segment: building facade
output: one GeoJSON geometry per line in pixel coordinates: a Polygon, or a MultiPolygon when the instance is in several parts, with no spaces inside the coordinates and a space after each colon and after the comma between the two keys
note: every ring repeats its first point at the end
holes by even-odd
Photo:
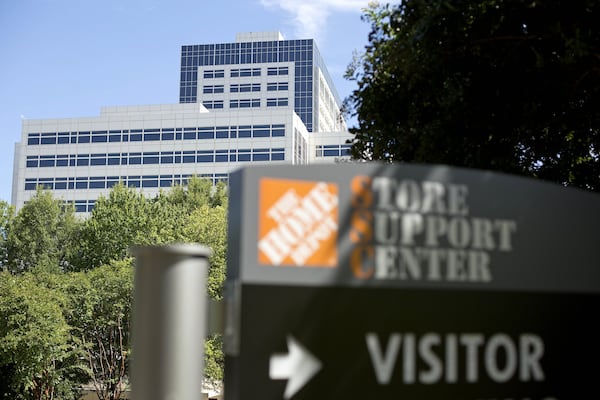
{"type": "Polygon", "coordinates": [[[323,61],[313,40],[285,40],[276,32],[238,34],[234,43],[181,46],[180,104],[102,107],[99,116],[84,118],[34,119],[23,121],[21,142],[15,145],[12,202],[18,209],[34,195],[38,185],[47,188],[57,197],[75,204],[76,212],[90,212],[98,196],[105,195],[119,182],[138,189],[150,197],[176,184],[185,184],[191,176],[207,177],[214,182],[227,180],[230,172],[249,163],[268,163],[303,164],[332,161],[348,158],[347,130],[340,112],[341,103],[323,61]]]}

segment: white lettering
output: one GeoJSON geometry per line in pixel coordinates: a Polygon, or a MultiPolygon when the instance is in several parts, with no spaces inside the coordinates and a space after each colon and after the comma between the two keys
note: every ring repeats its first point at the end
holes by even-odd
{"type": "Polygon", "coordinates": [[[368,333],[366,336],[366,341],[368,350],[374,369],[377,381],[380,385],[385,385],[389,383],[394,369],[401,343],[401,334],[393,334],[390,338],[384,355],[376,333],[368,333]]]}
{"type": "Polygon", "coordinates": [[[544,343],[540,337],[529,333],[521,334],[517,341],[505,333],[498,333],[488,336],[481,333],[448,334],[444,335],[430,332],[419,336],[413,333],[391,333],[386,348],[380,343],[377,333],[366,333],[367,348],[372,364],[377,382],[382,385],[388,385],[395,375],[404,384],[434,384],[443,380],[447,383],[456,383],[462,380],[467,383],[477,383],[482,377],[500,383],[516,380],[524,382],[545,380],[542,366],[542,359],[544,352],[544,343]],[[401,358],[402,372],[394,375],[396,361],[401,358]],[[464,370],[459,371],[459,365],[464,365],[464,370]]]}

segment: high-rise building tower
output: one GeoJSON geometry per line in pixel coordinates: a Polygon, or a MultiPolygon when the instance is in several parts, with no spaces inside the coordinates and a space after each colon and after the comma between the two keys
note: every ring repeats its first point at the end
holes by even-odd
{"type": "Polygon", "coordinates": [[[340,111],[341,104],[332,81],[313,40],[284,40],[278,32],[239,33],[233,43],[182,46],[179,104],[102,107],[99,116],[86,118],[37,119],[23,121],[21,143],[16,143],[12,195],[12,204],[19,208],[34,195],[38,185],[52,190],[55,196],[74,203],[78,212],[90,212],[99,195],[106,195],[118,181],[135,188],[150,196],[175,184],[184,184],[193,175],[209,178],[214,182],[227,179],[229,172],[249,163],[273,163],[302,164],[337,160],[349,156],[346,140],[350,138],[340,111]]]}
{"type": "Polygon", "coordinates": [[[340,114],[341,103],[332,80],[316,45],[313,39],[293,40],[284,40],[280,33],[276,32],[237,33],[235,43],[210,44],[186,46],[182,46],[181,65],[180,103],[203,103],[207,108],[218,109],[254,108],[265,109],[281,107],[290,105],[304,124],[308,132],[329,132],[347,130],[340,114]]]}

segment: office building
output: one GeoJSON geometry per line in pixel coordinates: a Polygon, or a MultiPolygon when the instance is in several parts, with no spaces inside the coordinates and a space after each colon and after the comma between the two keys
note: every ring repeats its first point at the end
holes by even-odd
{"type": "Polygon", "coordinates": [[[314,40],[284,40],[278,32],[238,33],[235,42],[229,43],[182,46],[179,104],[102,107],[99,116],[82,118],[32,119],[23,121],[21,142],[15,145],[12,202],[18,209],[34,195],[37,187],[42,186],[52,191],[56,197],[74,203],[78,212],[90,212],[99,195],[106,195],[118,181],[138,189],[150,197],[175,184],[185,184],[192,175],[206,177],[214,182],[227,180],[229,172],[250,163],[269,163],[302,164],[333,161],[348,158],[347,131],[340,109],[341,103],[314,40]]]}

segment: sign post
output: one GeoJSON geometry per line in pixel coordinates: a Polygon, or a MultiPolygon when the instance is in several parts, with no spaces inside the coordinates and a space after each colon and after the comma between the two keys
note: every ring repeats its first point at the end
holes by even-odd
{"type": "Polygon", "coordinates": [[[227,400],[343,398],[348,399],[444,399],[483,400],[487,399],[554,400],[587,397],[596,391],[596,378],[600,373],[600,330],[594,320],[600,304],[600,260],[597,256],[599,243],[600,199],[597,194],[503,174],[438,166],[348,164],[344,165],[256,167],[239,170],[230,177],[228,300],[230,307],[226,336],[225,396],[227,400]]]}

